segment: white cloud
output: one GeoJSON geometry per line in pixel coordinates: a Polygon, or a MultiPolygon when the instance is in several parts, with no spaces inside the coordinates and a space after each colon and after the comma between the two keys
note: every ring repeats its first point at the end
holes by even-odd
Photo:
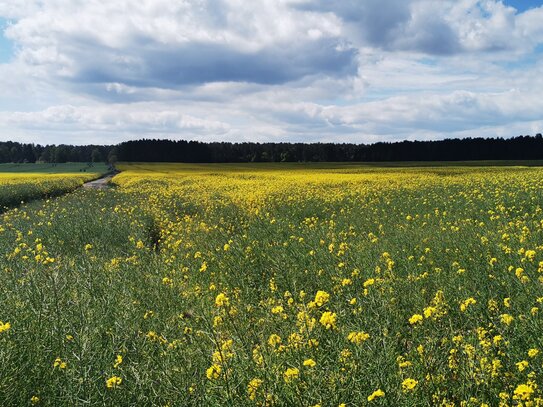
{"type": "Polygon", "coordinates": [[[179,1],[157,0],[87,1],[53,0],[28,1],[8,0],[0,3],[0,16],[15,19],[4,34],[16,43],[17,55],[10,64],[0,64],[0,86],[4,94],[0,102],[0,137],[39,142],[112,142],[141,137],[158,137],[238,141],[345,141],[362,142],[406,138],[437,138],[462,135],[513,135],[539,132],[543,79],[543,58],[533,50],[543,42],[543,6],[521,13],[497,0],[343,0],[332,2],[321,0],[191,0],[179,1]]]}
{"type": "Polygon", "coordinates": [[[354,71],[354,49],[341,46],[339,21],[335,16],[296,11],[282,1],[268,0],[251,3],[237,1],[211,0],[172,2],[167,0],[74,2],[70,1],[51,0],[44,3],[40,10],[23,17],[6,30],[6,35],[22,47],[18,57],[26,64],[48,67],[48,76],[84,83],[124,82],[129,85],[171,87],[188,84],[227,81],[266,83],[281,83],[320,73],[344,76],[354,71]]]}
{"type": "Polygon", "coordinates": [[[156,104],[142,103],[144,104],[97,106],[81,106],[77,107],[69,105],[52,106],[44,110],[35,112],[22,112],[4,113],[0,115],[0,123],[15,125],[24,128],[46,128],[50,130],[65,131],[73,131],[70,126],[86,130],[114,132],[120,130],[138,129],[144,126],[148,132],[178,132],[186,129],[198,133],[225,133],[231,128],[228,124],[213,120],[204,119],[185,114],[178,110],[170,109],[156,104]]]}

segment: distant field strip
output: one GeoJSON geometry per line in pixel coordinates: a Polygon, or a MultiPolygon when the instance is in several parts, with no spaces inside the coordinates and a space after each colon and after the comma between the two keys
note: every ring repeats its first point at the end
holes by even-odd
{"type": "Polygon", "coordinates": [[[47,196],[53,196],[70,191],[80,186],[85,182],[97,178],[106,171],[106,167],[102,165],[90,168],[81,164],[60,164],[55,166],[47,165],[23,164],[25,165],[0,165],[0,211],[4,208],[19,204],[34,199],[47,196]],[[85,168],[86,172],[78,171],[85,168]]]}

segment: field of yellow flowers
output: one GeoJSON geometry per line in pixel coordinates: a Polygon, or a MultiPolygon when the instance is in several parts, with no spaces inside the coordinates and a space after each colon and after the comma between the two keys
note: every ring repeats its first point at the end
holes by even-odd
{"type": "Polygon", "coordinates": [[[543,168],[532,167],[445,167],[389,168],[355,165],[277,164],[247,165],[125,164],[113,180],[115,187],[106,191],[83,190],[51,200],[27,204],[0,216],[0,405],[116,405],[197,406],[543,406],[543,168]]]}
{"type": "Polygon", "coordinates": [[[71,164],[55,164],[54,166],[50,164],[0,164],[0,212],[9,207],[41,197],[54,196],[73,190],[86,182],[97,178],[108,170],[105,165],[98,164],[88,169],[86,165],[70,163],[71,164]]]}

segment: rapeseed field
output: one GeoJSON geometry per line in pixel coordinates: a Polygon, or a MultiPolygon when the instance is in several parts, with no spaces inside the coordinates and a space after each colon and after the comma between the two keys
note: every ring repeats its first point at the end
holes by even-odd
{"type": "Polygon", "coordinates": [[[16,165],[0,164],[0,211],[8,207],[37,198],[58,195],[73,190],[81,185],[85,182],[98,178],[103,173],[108,172],[105,165],[98,164],[94,167],[89,167],[78,164],[70,163],[72,164],[56,164],[55,166],[42,164],[20,164],[16,165]],[[83,168],[86,172],[81,172],[83,168]]]}
{"type": "Polygon", "coordinates": [[[324,406],[538,406],[543,400],[543,169],[522,167],[444,167],[390,168],[356,165],[255,165],[124,164],[109,191],[80,191],[54,199],[28,204],[0,215],[0,405],[324,406]]]}

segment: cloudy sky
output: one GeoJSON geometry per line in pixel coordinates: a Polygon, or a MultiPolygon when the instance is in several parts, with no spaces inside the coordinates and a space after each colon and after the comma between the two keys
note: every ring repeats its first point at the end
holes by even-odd
{"type": "Polygon", "coordinates": [[[515,0],[117,0],[0,0],[0,139],[40,143],[110,143],[139,138],[162,138],[210,141],[324,141],[365,143],[406,139],[439,139],[451,137],[506,137],[543,132],[543,1],[515,0]]]}

